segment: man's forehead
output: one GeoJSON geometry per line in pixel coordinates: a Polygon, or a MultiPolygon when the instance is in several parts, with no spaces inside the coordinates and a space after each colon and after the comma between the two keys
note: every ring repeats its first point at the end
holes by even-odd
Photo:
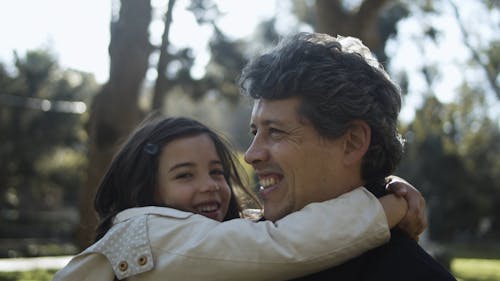
{"type": "Polygon", "coordinates": [[[251,123],[283,123],[295,121],[299,119],[298,113],[298,109],[300,105],[300,99],[293,97],[292,98],[280,99],[276,100],[260,99],[255,100],[254,102],[251,119],[251,123]]]}

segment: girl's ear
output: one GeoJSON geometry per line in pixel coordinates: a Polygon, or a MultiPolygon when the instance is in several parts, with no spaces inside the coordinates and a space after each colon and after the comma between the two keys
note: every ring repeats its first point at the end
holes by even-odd
{"type": "Polygon", "coordinates": [[[360,120],[356,120],[352,122],[344,135],[344,164],[348,166],[359,163],[362,159],[367,151],[370,144],[371,138],[371,130],[369,126],[365,121],[360,120]]]}

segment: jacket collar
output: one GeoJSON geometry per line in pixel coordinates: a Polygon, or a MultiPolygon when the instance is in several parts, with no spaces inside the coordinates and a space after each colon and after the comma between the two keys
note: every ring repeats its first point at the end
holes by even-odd
{"type": "Polygon", "coordinates": [[[147,207],[141,207],[131,208],[124,210],[117,214],[113,220],[113,224],[117,224],[138,216],[147,215],[154,215],[184,219],[194,214],[190,212],[186,212],[171,208],[166,207],[150,206],[147,207]]]}

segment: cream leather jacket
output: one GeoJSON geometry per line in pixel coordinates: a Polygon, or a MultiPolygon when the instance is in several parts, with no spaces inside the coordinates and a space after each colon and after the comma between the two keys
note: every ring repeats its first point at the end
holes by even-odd
{"type": "Polygon", "coordinates": [[[319,203],[312,203],[301,210],[293,213],[274,223],[267,221],[256,222],[245,219],[234,219],[223,223],[199,215],[169,208],[155,207],[146,207],[129,209],[117,214],[113,226],[103,238],[72,259],[67,266],[60,270],[54,277],[54,281],[84,280],[93,281],[103,280],[110,281],[116,275],[118,279],[155,281],[160,280],[241,280],[286,280],[318,271],[339,264],[387,241],[390,236],[388,224],[382,207],[377,199],[364,188],[359,188],[335,199],[319,203]]]}

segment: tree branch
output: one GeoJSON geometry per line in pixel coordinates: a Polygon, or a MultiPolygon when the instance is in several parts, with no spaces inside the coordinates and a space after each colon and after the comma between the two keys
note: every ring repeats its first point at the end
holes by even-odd
{"type": "Polygon", "coordinates": [[[463,37],[464,37],[464,43],[467,48],[471,51],[473,59],[484,71],[487,77],[487,79],[492,89],[495,93],[500,100],[500,90],[496,83],[496,78],[494,74],[489,70],[488,66],[481,61],[479,53],[473,47],[469,40],[469,35],[460,17],[458,9],[454,2],[452,0],[448,0],[453,9],[455,16],[463,37]]]}
{"type": "Polygon", "coordinates": [[[363,1],[356,15],[357,19],[364,19],[361,22],[372,24],[374,22],[376,22],[381,10],[385,5],[388,1],[389,0],[366,0],[364,1],[363,1]]]}

